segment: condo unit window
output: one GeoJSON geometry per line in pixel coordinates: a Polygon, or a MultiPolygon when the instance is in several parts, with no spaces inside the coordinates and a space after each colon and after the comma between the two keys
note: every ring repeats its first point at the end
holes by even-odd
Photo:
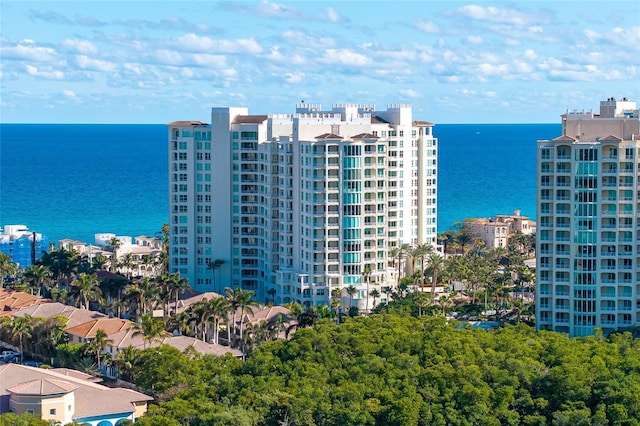
{"type": "Polygon", "coordinates": [[[50,409],[49,412],[49,414],[53,416],[54,415],[56,415],[56,409],[54,408],[55,409],[50,409]]]}
{"type": "Polygon", "coordinates": [[[598,161],[598,150],[595,148],[582,148],[578,150],[577,155],[577,160],[582,161],[598,161]]]}
{"type": "Polygon", "coordinates": [[[258,138],[258,132],[256,131],[244,131],[240,133],[241,139],[242,140],[257,140],[258,138]]]}

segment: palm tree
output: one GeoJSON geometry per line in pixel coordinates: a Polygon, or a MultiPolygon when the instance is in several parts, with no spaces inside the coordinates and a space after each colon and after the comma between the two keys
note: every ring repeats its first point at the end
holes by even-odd
{"type": "Polygon", "coordinates": [[[221,267],[225,262],[223,259],[216,259],[212,261],[210,259],[207,265],[207,266],[212,272],[212,276],[213,280],[212,280],[214,292],[217,289],[216,284],[216,271],[220,269],[221,267]]]}
{"type": "Polygon", "coordinates": [[[394,247],[390,249],[388,255],[393,261],[396,264],[398,277],[398,283],[402,277],[401,273],[401,269],[402,259],[407,255],[409,248],[409,244],[401,244],[400,246],[394,247]]]}
{"type": "Polygon", "coordinates": [[[222,297],[215,297],[206,302],[205,309],[205,316],[204,318],[206,322],[211,322],[213,327],[213,344],[219,344],[219,330],[221,322],[227,320],[229,311],[229,306],[230,304],[228,300],[222,297]]]}
{"type": "Polygon", "coordinates": [[[95,353],[98,369],[102,372],[101,361],[100,356],[102,351],[108,346],[113,344],[113,340],[108,338],[108,336],[104,330],[98,329],[95,336],[88,344],[88,352],[95,353]]]}
{"type": "Polygon", "coordinates": [[[92,268],[94,271],[103,270],[109,261],[102,253],[98,253],[91,261],[92,261],[92,268]]]}
{"type": "Polygon", "coordinates": [[[126,253],[122,258],[120,262],[120,266],[121,266],[125,269],[127,278],[131,280],[133,268],[135,265],[135,261],[134,261],[132,253],[126,253]]]}
{"type": "Polygon", "coordinates": [[[259,306],[258,302],[252,298],[255,293],[253,291],[249,291],[241,290],[239,301],[240,311],[241,309],[240,328],[240,340],[242,343],[243,335],[243,328],[244,318],[245,312],[249,314],[254,314],[255,308],[259,306]]]}
{"type": "Polygon", "coordinates": [[[170,229],[169,224],[163,222],[161,229],[161,235],[162,247],[161,254],[158,259],[160,261],[161,273],[169,273],[169,259],[170,229]]]}
{"type": "Polygon", "coordinates": [[[446,316],[446,309],[453,305],[453,299],[452,295],[441,295],[437,300],[439,305],[441,306],[443,316],[446,316]]]}
{"type": "Polygon", "coordinates": [[[466,253],[466,246],[471,243],[474,239],[472,235],[469,231],[464,228],[463,228],[457,233],[456,237],[456,241],[460,246],[462,251],[462,255],[466,253]]]}
{"type": "Polygon", "coordinates": [[[272,304],[275,304],[275,295],[277,294],[277,290],[273,288],[271,288],[267,290],[267,294],[272,297],[272,304]]]}
{"type": "Polygon", "coordinates": [[[231,337],[231,326],[233,326],[233,333],[237,335],[236,326],[236,313],[240,305],[240,300],[243,289],[232,289],[228,287],[225,290],[226,297],[229,303],[229,310],[232,314],[232,320],[231,324],[227,328],[227,335],[230,347],[232,346],[231,337]]]}
{"type": "Polygon", "coordinates": [[[454,243],[455,239],[454,232],[450,230],[449,230],[447,231],[446,231],[442,234],[438,235],[438,240],[443,246],[443,252],[446,258],[446,256],[448,252],[447,248],[448,249],[452,243],[454,243]]]}
{"type": "Polygon", "coordinates": [[[85,309],[89,309],[89,303],[92,301],[97,301],[101,300],[102,296],[97,277],[95,274],[89,274],[81,273],[72,283],[70,294],[72,295],[77,306],[85,309]]]}
{"type": "Polygon", "coordinates": [[[422,292],[414,292],[413,295],[413,300],[418,308],[418,315],[420,318],[423,314],[423,309],[431,305],[432,300],[432,296],[422,292]]]}
{"type": "Polygon", "coordinates": [[[20,356],[22,360],[24,356],[23,353],[23,344],[24,338],[28,339],[32,336],[31,332],[32,333],[34,326],[33,318],[29,315],[25,315],[22,317],[18,317],[14,318],[10,325],[10,332],[13,337],[17,336],[19,340],[20,356]]]}
{"type": "Polygon", "coordinates": [[[133,381],[133,368],[134,368],[138,353],[138,350],[131,346],[127,346],[120,350],[116,356],[114,363],[117,369],[117,374],[125,380],[129,381],[133,381]]]}
{"type": "Polygon", "coordinates": [[[146,343],[152,344],[155,341],[160,341],[162,337],[165,337],[169,335],[166,331],[162,320],[153,317],[149,314],[143,314],[139,322],[134,324],[135,332],[131,335],[134,337],[141,335],[143,336],[143,349],[146,349],[146,343]]]}
{"type": "Polygon", "coordinates": [[[437,284],[439,274],[444,266],[444,260],[437,252],[433,252],[428,256],[429,264],[429,268],[431,272],[431,276],[432,284],[431,293],[435,298],[435,291],[437,284]]]}
{"type": "Polygon", "coordinates": [[[13,276],[16,272],[18,267],[16,263],[12,261],[12,258],[8,255],[0,251],[0,288],[4,288],[4,283],[5,277],[9,277],[13,276]]]}
{"type": "Polygon", "coordinates": [[[346,289],[347,293],[349,296],[349,305],[350,311],[352,307],[353,309],[353,303],[352,305],[353,300],[353,296],[356,294],[357,290],[355,286],[351,285],[349,285],[346,289]]]}
{"type": "Polygon", "coordinates": [[[336,314],[336,322],[339,323],[339,310],[341,303],[342,293],[342,289],[338,288],[334,288],[331,292],[332,300],[331,305],[334,310],[335,308],[336,314]]]}
{"type": "Polygon", "coordinates": [[[366,265],[364,269],[362,274],[365,279],[366,283],[366,301],[365,312],[368,313],[369,311],[369,302],[370,290],[369,292],[370,284],[371,270],[370,265],[366,265]]]}
{"type": "Polygon", "coordinates": [[[380,293],[377,289],[373,289],[370,294],[373,298],[373,307],[374,309],[376,305],[376,301],[378,297],[379,298],[381,294],[380,293]]]}
{"type": "Polygon", "coordinates": [[[112,252],[111,266],[112,272],[116,272],[119,260],[118,259],[118,250],[121,246],[121,242],[120,241],[117,237],[114,237],[109,240],[108,245],[112,252]]]}
{"type": "Polygon", "coordinates": [[[63,248],[51,250],[43,255],[40,260],[40,264],[48,267],[52,273],[53,278],[57,284],[60,280],[64,281],[65,287],[68,287],[72,276],[76,274],[79,264],[79,258],[78,253],[74,250],[66,250],[63,248]]]}
{"type": "Polygon", "coordinates": [[[37,292],[36,295],[41,298],[42,293],[42,289],[46,282],[51,276],[51,272],[47,266],[41,265],[35,265],[30,265],[26,270],[24,274],[25,279],[30,282],[32,289],[35,288],[37,292]]]}
{"type": "Polygon", "coordinates": [[[186,291],[192,289],[187,278],[181,278],[179,272],[175,272],[177,273],[170,274],[166,280],[165,283],[167,290],[168,297],[175,296],[174,314],[177,314],[179,295],[184,293],[186,291]]]}
{"type": "Polygon", "coordinates": [[[143,315],[152,309],[158,301],[160,295],[158,286],[151,282],[148,277],[144,277],[142,280],[133,282],[125,288],[125,299],[134,305],[135,305],[137,316],[143,315]]]}

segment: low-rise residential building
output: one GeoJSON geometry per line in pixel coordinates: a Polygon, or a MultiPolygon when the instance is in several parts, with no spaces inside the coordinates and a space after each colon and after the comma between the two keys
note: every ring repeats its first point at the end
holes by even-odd
{"type": "Polygon", "coordinates": [[[0,413],[13,412],[17,414],[32,414],[46,420],[59,422],[63,425],[74,422],[96,426],[113,426],[121,424],[125,420],[134,421],[144,415],[151,397],[136,391],[120,388],[110,388],[94,382],[83,379],[81,375],[69,374],[60,371],[36,368],[11,363],[0,366],[0,413]]]}
{"type": "Polygon", "coordinates": [[[0,288],[0,317],[5,316],[11,316],[13,313],[25,308],[47,302],[44,300],[28,293],[0,288]]]}
{"type": "Polygon", "coordinates": [[[65,330],[71,343],[85,343],[90,341],[95,337],[98,330],[102,330],[108,337],[116,333],[133,327],[133,323],[130,321],[117,318],[101,318],[99,319],[95,319],[65,330]]]}

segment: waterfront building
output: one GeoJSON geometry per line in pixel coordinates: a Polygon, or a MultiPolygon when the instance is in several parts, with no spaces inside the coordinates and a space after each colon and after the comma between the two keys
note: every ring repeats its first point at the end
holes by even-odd
{"type": "Polygon", "coordinates": [[[601,328],[605,334],[615,330],[640,326],[640,164],[640,120],[635,101],[610,99],[600,102],[599,114],[591,111],[568,111],[562,115],[562,135],[552,140],[538,141],[537,168],[537,266],[536,325],[538,329],[547,329],[567,333],[571,336],[592,335],[596,328],[601,328]]]}
{"type": "Polygon", "coordinates": [[[482,239],[488,249],[503,248],[507,248],[509,237],[518,232],[527,235],[535,233],[536,229],[536,223],[527,216],[522,216],[520,210],[515,210],[513,215],[499,214],[492,218],[476,218],[466,219],[464,225],[472,234],[476,238],[482,239]]]}
{"type": "Polygon", "coordinates": [[[211,125],[197,121],[176,121],[169,124],[170,272],[180,272],[199,291],[223,292],[226,286],[255,291],[259,301],[279,303],[299,302],[306,306],[329,303],[332,291],[353,286],[357,292],[347,297],[346,289],[342,296],[361,309],[371,308],[368,295],[371,290],[398,284],[397,269],[390,265],[389,250],[402,245],[437,244],[437,140],[432,134],[433,123],[413,120],[411,105],[392,105],[380,111],[371,105],[334,105],[331,110],[324,110],[318,105],[300,103],[293,114],[250,115],[247,108],[212,108],[211,125]]]}
{"type": "Polygon", "coordinates": [[[21,267],[25,268],[31,265],[41,257],[42,253],[49,250],[49,242],[46,236],[39,233],[28,230],[25,225],[5,225],[3,232],[0,233],[0,252],[7,254],[13,262],[17,263],[21,267]]]}

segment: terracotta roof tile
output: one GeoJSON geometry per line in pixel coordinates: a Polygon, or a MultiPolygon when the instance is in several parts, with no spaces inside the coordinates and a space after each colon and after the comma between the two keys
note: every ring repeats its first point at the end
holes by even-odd
{"type": "Polygon", "coordinates": [[[175,121],[168,123],[167,126],[186,126],[201,125],[205,126],[209,124],[199,121],[175,121]]]}
{"type": "Polygon", "coordinates": [[[134,325],[130,321],[117,318],[101,318],[84,323],[67,329],[66,333],[85,338],[91,338],[95,337],[97,330],[101,329],[109,336],[122,330],[130,328],[134,325]]]}
{"type": "Polygon", "coordinates": [[[572,142],[577,140],[571,137],[566,135],[561,135],[563,136],[558,137],[552,140],[555,141],[568,141],[572,142]]]}
{"type": "Polygon", "coordinates": [[[330,133],[325,133],[321,135],[315,137],[315,139],[344,139],[341,136],[330,133]]]}

